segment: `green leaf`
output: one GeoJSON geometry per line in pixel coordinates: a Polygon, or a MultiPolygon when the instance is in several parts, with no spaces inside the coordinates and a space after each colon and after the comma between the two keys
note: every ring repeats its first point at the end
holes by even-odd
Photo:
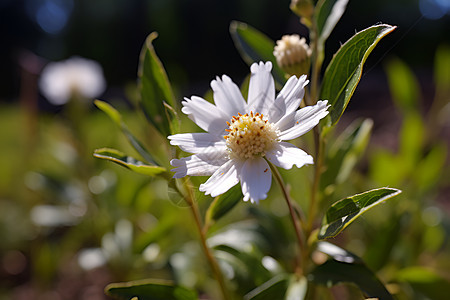
{"type": "Polygon", "coordinates": [[[334,259],[335,260],[340,262],[351,263],[363,263],[363,261],[359,257],[352,253],[346,250],[328,242],[323,241],[319,241],[317,244],[317,251],[319,251],[328,255],[334,259]]]}
{"type": "Polygon", "coordinates": [[[343,113],[349,102],[361,78],[363,66],[368,56],[380,40],[395,29],[397,27],[389,25],[383,24],[370,27],[356,34],[343,45],[334,56],[326,70],[324,76],[320,94],[320,99],[328,100],[331,106],[330,111],[331,123],[335,124],[343,113]]]}
{"type": "Polygon", "coordinates": [[[234,21],[230,25],[230,32],[235,45],[244,61],[250,66],[253,62],[267,61],[271,61],[273,66],[273,75],[276,82],[279,86],[283,86],[286,81],[285,74],[277,65],[273,52],[276,43],[259,31],[245,23],[234,21]]]}
{"type": "Polygon", "coordinates": [[[319,38],[319,42],[323,44],[329,36],[336,25],[342,16],[346,9],[347,4],[349,0],[321,0],[317,3],[314,14],[314,18],[316,22],[319,38]]]}
{"type": "Polygon", "coordinates": [[[116,124],[121,130],[129,142],[133,147],[142,157],[147,163],[154,164],[156,165],[156,163],[152,157],[144,147],[140,141],[132,134],[124,122],[123,122],[121,114],[114,107],[107,103],[103,101],[99,100],[95,100],[94,103],[97,107],[108,115],[116,124]]]}
{"type": "Polygon", "coordinates": [[[209,207],[206,214],[206,219],[208,223],[212,221],[216,221],[222,217],[226,214],[237,204],[241,201],[242,197],[241,189],[239,185],[236,185],[227,192],[215,198],[209,207]]]}
{"type": "Polygon", "coordinates": [[[244,297],[245,300],[264,300],[283,299],[289,284],[289,277],[286,275],[278,275],[248,293],[244,297]]]}
{"type": "Polygon", "coordinates": [[[329,149],[327,157],[327,168],[322,176],[321,183],[322,189],[328,194],[332,194],[334,184],[340,184],[346,181],[356,163],[365,150],[370,138],[371,131],[373,126],[373,122],[370,118],[363,120],[356,120],[349,126],[345,130],[340,136],[335,139],[335,143],[329,149]]]}
{"type": "Polygon", "coordinates": [[[109,284],[105,289],[106,294],[116,299],[121,299],[128,300],[136,297],[140,300],[165,300],[169,299],[174,300],[194,300],[198,299],[196,292],[181,286],[177,286],[168,281],[150,279],[143,280],[109,284]]]}
{"type": "Polygon", "coordinates": [[[123,123],[121,114],[112,106],[108,103],[100,100],[94,100],[94,102],[95,106],[96,106],[105,113],[120,127],[121,127],[123,123]]]}
{"type": "Polygon", "coordinates": [[[404,111],[417,110],[417,106],[420,94],[419,89],[419,84],[415,76],[411,70],[404,62],[397,58],[391,58],[385,66],[387,77],[391,95],[394,102],[398,108],[404,111]]]}
{"type": "Polygon", "coordinates": [[[368,210],[388,199],[393,197],[401,193],[401,190],[390,188],[378,188],[340,200],[332,205],[327,211],[325,216],[322,221],[322,225],[320,229],[318,239],[324,239],[334,237],[338,234],[354,221],[357,218],[368,210]]]}
{"type": "Polygon", "coordinates": [[[98,158],[108,160],[118,164],[131,170],[137,173],[144,174],[144,175],[153,176],[157,175],[166,171],[166,169],[160,166],[148,165],[115,149],[107,148],[102,148],[94,151],[94,156],[98,158]]]}
{"type": "Polygon", "coordinates": [[[308,277],[311,281],[328,286],[346,282],[355,284],[369,297],[377,298],[381,300],[389,300],[394,299],[390,293],[386,289],[373,272],[367,268],[363,263],[346,263],[331,259],[323,264],[318,266],[312,271],[308,277]]]}
{"type": "Polygon", "coordinates": [[[414,290],[426,296],[427,298],[437,300],[445,300],[449,298],[450,292],[450,282],[446,280],[434,272],[433,270],[421,267],[411,267],[401,270],[396,276],[399,281],[405,282],[409,283],[414,290]]]}
{"type": "Polygon", "coordinates": [[[141,51],[140,62],[138,73],[139,81],[139,87],[141,98],[141,104],[144,112],[147,118],[150,122],[163,136],[167,136],[171,134],[172,119],[171,115],[164,104],[165,101],[173,108],[175,104],[175,98],[173,94],[171,86],[164,68],[161,62],[157,56],[152,44],[153,40],[157,37],[157,33],[153,32],[147,38],[141,51]]]}

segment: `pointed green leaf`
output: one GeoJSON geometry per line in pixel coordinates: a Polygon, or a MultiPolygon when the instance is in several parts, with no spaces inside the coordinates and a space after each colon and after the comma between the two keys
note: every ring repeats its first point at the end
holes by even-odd
{"type": "Polygon", "coordinates": [[[276,43],[259,31],[245,23],[234,21],[230,25],[230,32],[236,47],[244,61],[250,66],[253,62],[267,61],[271,61],[273,66],[273,71],[272,71],[274,78],[278,85],[282,86],[286,81],[285,74],[277,65],[273,52],[276,43]]]}
{"type": "Polygon", "coordinates": [[[118,164],[131,170],[137,173],[144,174],[144,175],[153,176],[157,175],[166,171],[166,169],[160,166],[148,165],[115,149],[107,148],[101,148],[103,149],[98,149],[94,151],[94,156],[98,158],[108,160],[118,164]]]}
{"type": "Polygon", "coordinates": [[[139,87],[141,98],[141,104],[144,112],[147,118],[150,122],[162,135],[167,136],[171,134],[171,114],[167,112],[164,102],[168,103],[173,108],[175,104],[175,98],[173,94],[171,86],[164,68],[161,62],[157,56],[152,44],[153,40],[157,37],[157,33],[153,32],[147,38],[141,51],[140,62],[138,73],[139,81],[139,87]]]}
{"type": "Polygon", "coordinates": [[[346,9],[347,4],[349,0],[321,0],[317,3],[314,14],[314,18],[316,21],[317,28],[319,35],[319,41],[323,44],[329,36],[336,25],[342,16],[346,9]]]}
{"type": "Polygon", "coordinates": [[[325,216],[322,221],[322,225],[320,229],[318,239],[324,239],[334,237],[342,231],[363,213],[386,200],[391,198],[401,193],[401,190],[390,188],[378,188],[340,200],[332,205],[327,211],[325,216]]]}
{"type": "Polygon", "coordinates": [[[96,107],[97,107],[109,116],[114,122],[117,126],[121,127],[122,125],[122,117],[121,115],[113,106],[106,102],[99,100],[94,100],[94,103],[96,107]]]}
{"type": "Polygon", "coordinates": [[[174,285],[172,282],[152,279],[146,279],[148,280],[143,280],[109,284],[105,289],[105,293],[115,299],[129,300],[136,296],[139,300],[165,300],[169,299],[176,300],[197,300],[198,298],[196,292],[184,287],[174,285]]]}
{"type": "Polygon", "coordinates": [[[283,299],[289,284],[289,277],[286,275],[280,275],[271,279],[260,286],[251,291],[243,297],[246,300],[264,300],[283,299]]]}
{"type": "Polygon", "coordinates": [[[107,103],[103,101],[99,100],[95,100],[94,103],[97,107],[108,115],[116,124],[122,131],[128,141],[133,147],[142,157],[147,163],[154,164],[156,165],[155,161],[142,144],[129,130],[125,123],[123,122],[121,114],[114,107],[107,103]]]}
{"type": "Polygon", "coordinates": [[[230,211],[235,205],[239,203],[242,198],[241,190],[239,185],[236,185],[227,192],[215,198],[209,207],[207,211],[206,216],[207,223],[218,220],[220,218],[230,211]]]}
{"type": "Polygon", "coordinates": [[[331,123],[335,124],[343,113],[349,102],[361,78],[363,66],[368,56],[380,40],[395,29],[396,27],[390,25],[383,24],[370,27],[356,34],[342,46],[334,56],[327,68],[325,72],[321,88],[320,99],[328,100],[331,105],[330,111],[331,123]]]}
{"type": "Polygon", "coordinates": [[[363,264],[361,263],[347,263],[334,260],[329,260],[323,264],[318,266],[312,271],[308,277],[312,281],[319,284],[328,285],[326,286],[334,285],[345,282],[355,284],[369,297],[377,298],[381,300],[392,300],[394,299],[374,273],[363,264]]]}

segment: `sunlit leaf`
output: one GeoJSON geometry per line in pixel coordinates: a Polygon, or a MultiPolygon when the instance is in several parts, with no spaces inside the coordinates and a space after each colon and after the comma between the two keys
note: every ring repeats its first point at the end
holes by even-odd
{"type": "Polygon", "coordinates": [[[259,31],[245,23],[234,21],[230,25],[230,32],[236,47],[244,61],[250,66],[253,62],[268,61],[272,61],[273,69],[272,73],[277,83],[281,86],[286,82],[285,74],[277,65],[273,52],[276,43],[259,31]]]}
{"type": "Polygon", "coordinates": [[[350,263],[342,262],[332,259],[327,261],[323,264],[318,266],[312,271],[308,277],[310,280],[318,284],[322,284],[328,286],[346,282],[347,283],[354,283],[369,297],[377,298],[381,300],[389,300],[394,299],[372,271],[367,268],[363,263],[350,263]]]}
{"type": "Polygon", "coordinates": [[[152,32],[147,38],[141,51],[140,62],[138,73],[139,81],[139,87],[141,98],[141,104],[144,112],[147,118],[151,123],[163,136],[167,136],[171,134],[171,115],[164,104],[164,102],[168,103],[173,108],[175,104],[175,98],[173,94],[171,86],[164,68],[161,62],[157,56],[152,43],[157,36],[156,32],[152,32]]]}
{"type": "Polygon", "coordinates": [[[328,242],[323,241],[319,241],[317,244],[317,251],[319,251],[328,255],[334,259],[335,260],[340,262],[351,263],[362,263],[362,262],[361,258],[360,258],[354,254],[346,250],[328,242]]]}
{"type": "Polygon", "coordinates": [[[230,211],[234,206],[240,202],[242,198],[242,194],[241,189],[239,185],[232,187],[228,192],[215,198],[209,207],[207,211],[206,216],[207,223],[211,221],[216,221],[230,211]]]}
{"type": "Polygon", "coordinates": [[[174,285],[172,282],[152,279],[143,280],[109,284],[105,289],[106,294],[116,299],[128,300],[136,296],[140,300],[165,300],[169,299],[176,300],[196,300],[198,297],[195,291],[179,286],[174,285]]]}
{"type": "Polygon", "coordinates": [[[133,147],[142,157],[146,162],[152,164],[156,164],[151,156],[142,144],[129,130],[125,123],[123,122],[121,114],[114,107],[107,103],[103,101],[99,100],[95,100],[94,103],[97,107],[108,115],[116,124],[122,131],[126,137],[128,141],[133,147]]]}
{"type": "Polygon", "coordinates": [[[340,200],[332,205],[327,211],[322,221],[322,225],[319,232],[319,239],[324,239],[336,236],[338,234],[360,216],[368,210],[388,199],[389,199],[401,193],[401,190],[390,188],[378,188],[380,189],[375,189],[340,200]]]}
{"type": "Polygon", "coordinates": [[[95,150],[94,155],[95,157],[111,161],[129,169],[137,173],[138,173],[150,176],[154,176],[166,171],[166,169],[160,166],[148,165],[115,149],[107,148],[103,148],[95,150]]]}
{"type": "Polygon", "coordinates": [[[320,0],[316,5],[314,14],[314,18],[316,22],[320,42],[324,43],[342,16],[345,11],[348,1],[349,0],[320,0]]]}
{"type": "Polygon", "coordinates": [[[331,123],[335,124],[343,113],[349,102],[361,78],[363,66],[368,56],[380,40],[395,29],[396,27],[390,25],[383,24],[370,27],[356,34],[343,45],[334,56],[327,68],[324,75],[320,95],[320,99],[328,100],[331,105],[330,111],[331,123]]]}
{"type": "Polygon", "coordinates": [[[409,283],[415,291],[419,292],[424,295],[429,299],[440,300],[445,300],[449,298],[450,292],[450,281],[446,280],[440,276],[435,272],[433,270],[421,267],[411,267],[404,269],[400,270],[396,277],[400,281],[409,283]]]}
{"type": "Polygon", "coordinates": [[[251,291],[243,297],[246,300],[264,300],[283,299],[286,293],[289,283],[289,277],[286,275],[280,275],[271,279],[260,286],[251,291]]]}

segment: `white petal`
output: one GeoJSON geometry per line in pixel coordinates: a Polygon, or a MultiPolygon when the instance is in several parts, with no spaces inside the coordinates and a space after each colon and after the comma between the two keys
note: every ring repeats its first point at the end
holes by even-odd
{"type": "Polygon", "coordinates": [[[266,157],[270,162],[279,167],[286,169],[291,169],[294,164],[299,168],[307,164],[313,164],[313,157],[307,154],[306,152],[291,144],[286,142],[281,142],[277,144],[275,149],[266,153],[266,157]]]}
{"type": "Polygon", "coordinates": [[[328,110],[327,100],[323,101],[318,101],[316,105],[312,106],[308,106],[301,109],[289,115],[282,119],[278,122],[276,124],[281,132],[279,138],[282,140],[290,140],[298,137],[304,134],[310,130],[319,123],[320,120],[325,117],[328,113],[327,108],[328,110]]]}
{"type": "Polygon", "coordinates": [[[267,193],[270,189],[271,185],[271,171],[269,166],[267,162],[262,158],[258,158],[254,159],[247,159],[244,164],[240,173],[240,179],[242,190],[244,197],[244,202],[249,200],[253,203],[257,203],[267,197],[267,193]]]}
{"type": "Polygon", "coordinates": [[[210,175],[217,171],[229,158],[226,152],[217,151],[215,152],[205,152],[197,154],[187,157],[179,159],[174,159],[169,163],[176,168],[170,170],[175,173],[174,178],[180,178],[188,175],[191,176],[205,176],[210,175]]]}
{"type": "Polygon", "coordinates": [[[289,94],[295,86],[298,81],[297,77],[295,76],[291,76],[287,81],[284,86],[280,92],[277,96],[274,102],[272,107],[269,112],[269,121],[273,123],[277,122],[280,119],[285,115],[286,115],[286,104],[285,100],[289,94]]]}
{"type": "Polygon", "coordinates": [[[232,116],[237,115],[238,112],[245,114],[246,112],[246,103],[237,85],[227,76],[223,74],[222,80],[218,77],[211,82],[211,87],[214,93],[214,100],[217,107],[222,110],[225,114],[231,118],[232,116]]]}
{"type": "Polygon", "coordinates": [[[274,80],[271,74],[272,67],[272,63],[269,61],[264,64],[263,62],[257,63],[252,64],[251,69],[251,74],[249,86],[248,99],[248,108],[247,112],[251,111],[260,113],[264,114],[268,114],[269,110],[273,103],[275,98],[275,93],[274,80]]]}
{"type": "Polygon", "coordinates": [[[222,150],[226,148],[226,143],[223,137],[219,135],[213,135],[209,133],[182,133],[184,134],[179,134],[168,136],[171,145],[179,146],[183,151],[191,153],[198,153],[203,152],[206,148],[211,147],[222,150]]]}
{"type": "Polygon", "coordinates": [[[200,191],[205,192],[206,196],[210,194],[213,198],[224,193],[239,182],[238,173],[240,168],[239,164],[232,160],[229,160],[219,168],[214,173],[205,183],[200,185],[199,188],[200,191]]]}
{"type": "Polygon", "coordinates": [[[183,105],[182,112],[188,115],[190,119],[194,121],[199,127],[211,133],[216,134],[221,134],[227,127],[226,123],[231,118],[224,116],[223,112],[214,105],[205,100],[201,98],[196,96],[192,96],[191,99],[187,98],[182,103],[183,105]]]}
{"type": "Polygon", "coordinates": [[[294,75],[288,80],[283,88],[280,92],[275,100],[273,107],[270,111],[271,117],[270,121],[275,122],[279,121],[283,116],[288,115],[292,113],[297,110],[304,96],[305,92],[305,86],[309,83],[305,74],[298,79],[294,75]]]}

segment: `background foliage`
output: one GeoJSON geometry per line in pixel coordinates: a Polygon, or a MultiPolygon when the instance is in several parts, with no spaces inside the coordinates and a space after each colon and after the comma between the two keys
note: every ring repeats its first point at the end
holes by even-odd
{"type": "MultiPolygon", "coordinates": [[[[104,299],[103,289],[107,283],[150,278],[174,281],[184,287],[200,290],[200,294],[218,295],[205,262],[201,257],[194,223],[181,199],[164,180],[141,175],[92,157],[93,150],[102,147],[121,149],[122,153],[106,150],[96,152],[133,168],[140,165],[139,160],[168,168],[166,141],[146,120],[144,114],[136,113],[138,56],[148,32],[158,31],[160,37],[153,42],[159,57],[163,61],[178,101],[182,96],[207,93],[209,79],[224,73],[241,80],[249,70],[235,49],[228,31],[231,20],[244,21],[275,40],[285,33],[307,33],[288,8],[288,0],[282,5],[276,1],[61,1],[70,12],[66,26],[57,32],[46,32],[36,20],[36,7],[25,1],[3,1],[0,5],[0,22],[4,35],[1,48],[0,119],[0,258],[0,297],[7,299],[57,298],[68,299],[104,299]],[[52,107],[39,93],[33,84],[46,61],[62,59],[75,54],[98,60],[104,68],[109,87],[102,99],[111,100],[122,116],[113,120],[91,104],[79,118],[71,116],[69,107],[52,107]],[[152,156],[136,149],[137,140],[152,156]],[[29,105],[28,99],[36,99],[39,110],[29,105]],[[124,159],[125,153],[137,160],[124,159]]],[[[395,35],[388,36],[368,59],[362,80],[336,130],[326,157],[337,166],[326,171],[320,187],[324,194],[324,209],[342,198],[379,186],[400,188],[404,194],[368,212],[333,242],[362,258],[365,265],[346,270],[335,253],[325,246],[322,252],[334,258],[313,272],[319,282],[323,273],[336,272],[335,284],[350,274],[363,277],[368,267],[401,299],[445,299],[450,275],[448,177],[450,54],[447,35],[449,16],[434,21],[420,16],[418,2],[404,1],[350,2],[346,12],[327,43],[326,63],[338,47],[358,31],[379,22],[399,25],[395,35]]],[[[258,300],[256,287],[269,286],[265,295],[287,290],[294,295],[304,283],[288,276],[273,276],[291,268],[294,237],[279,198],[273,196],[280,192],[274,187],[268,200],[256,208],[239,201],[228,215],[227,207],[209,206],[212,200],[198,193],[200,212],[208,216],[211,246],[224,265],[238,294],[258,300]]],[[[300,203],[308,196],[309,171],[301,169],[281,173],[287,182],[295,182],[291,192],[300,203]]],[[[176,293],[185,299],[195,299],[196,293],[158,281],[144,284],[157,284],[163,295],[176,293]]],[[[362,298],[355,286],[338,286],[332,289],[335,297],[362,298]]],[[[227,193],[219,204],[234,206],[236,197],[227,193]]],[[[307,148],[313,138],[307,135],[304,143],[307,148]]],[[[164,132],[168,132],[170,124],[162,124],[164,132]]],[[[122,286],[111,286],[110,290],[123,290],[122,286]]],[[[192,178],[195,185],[205,178],[192,178]]],[[[154,167],[142,172],[158,172],[154,167]]],[[[34,1],[43,5],[49,1],[34,1]]],[[[366,291],[374,287],[359,287],[366,291]]]]}

